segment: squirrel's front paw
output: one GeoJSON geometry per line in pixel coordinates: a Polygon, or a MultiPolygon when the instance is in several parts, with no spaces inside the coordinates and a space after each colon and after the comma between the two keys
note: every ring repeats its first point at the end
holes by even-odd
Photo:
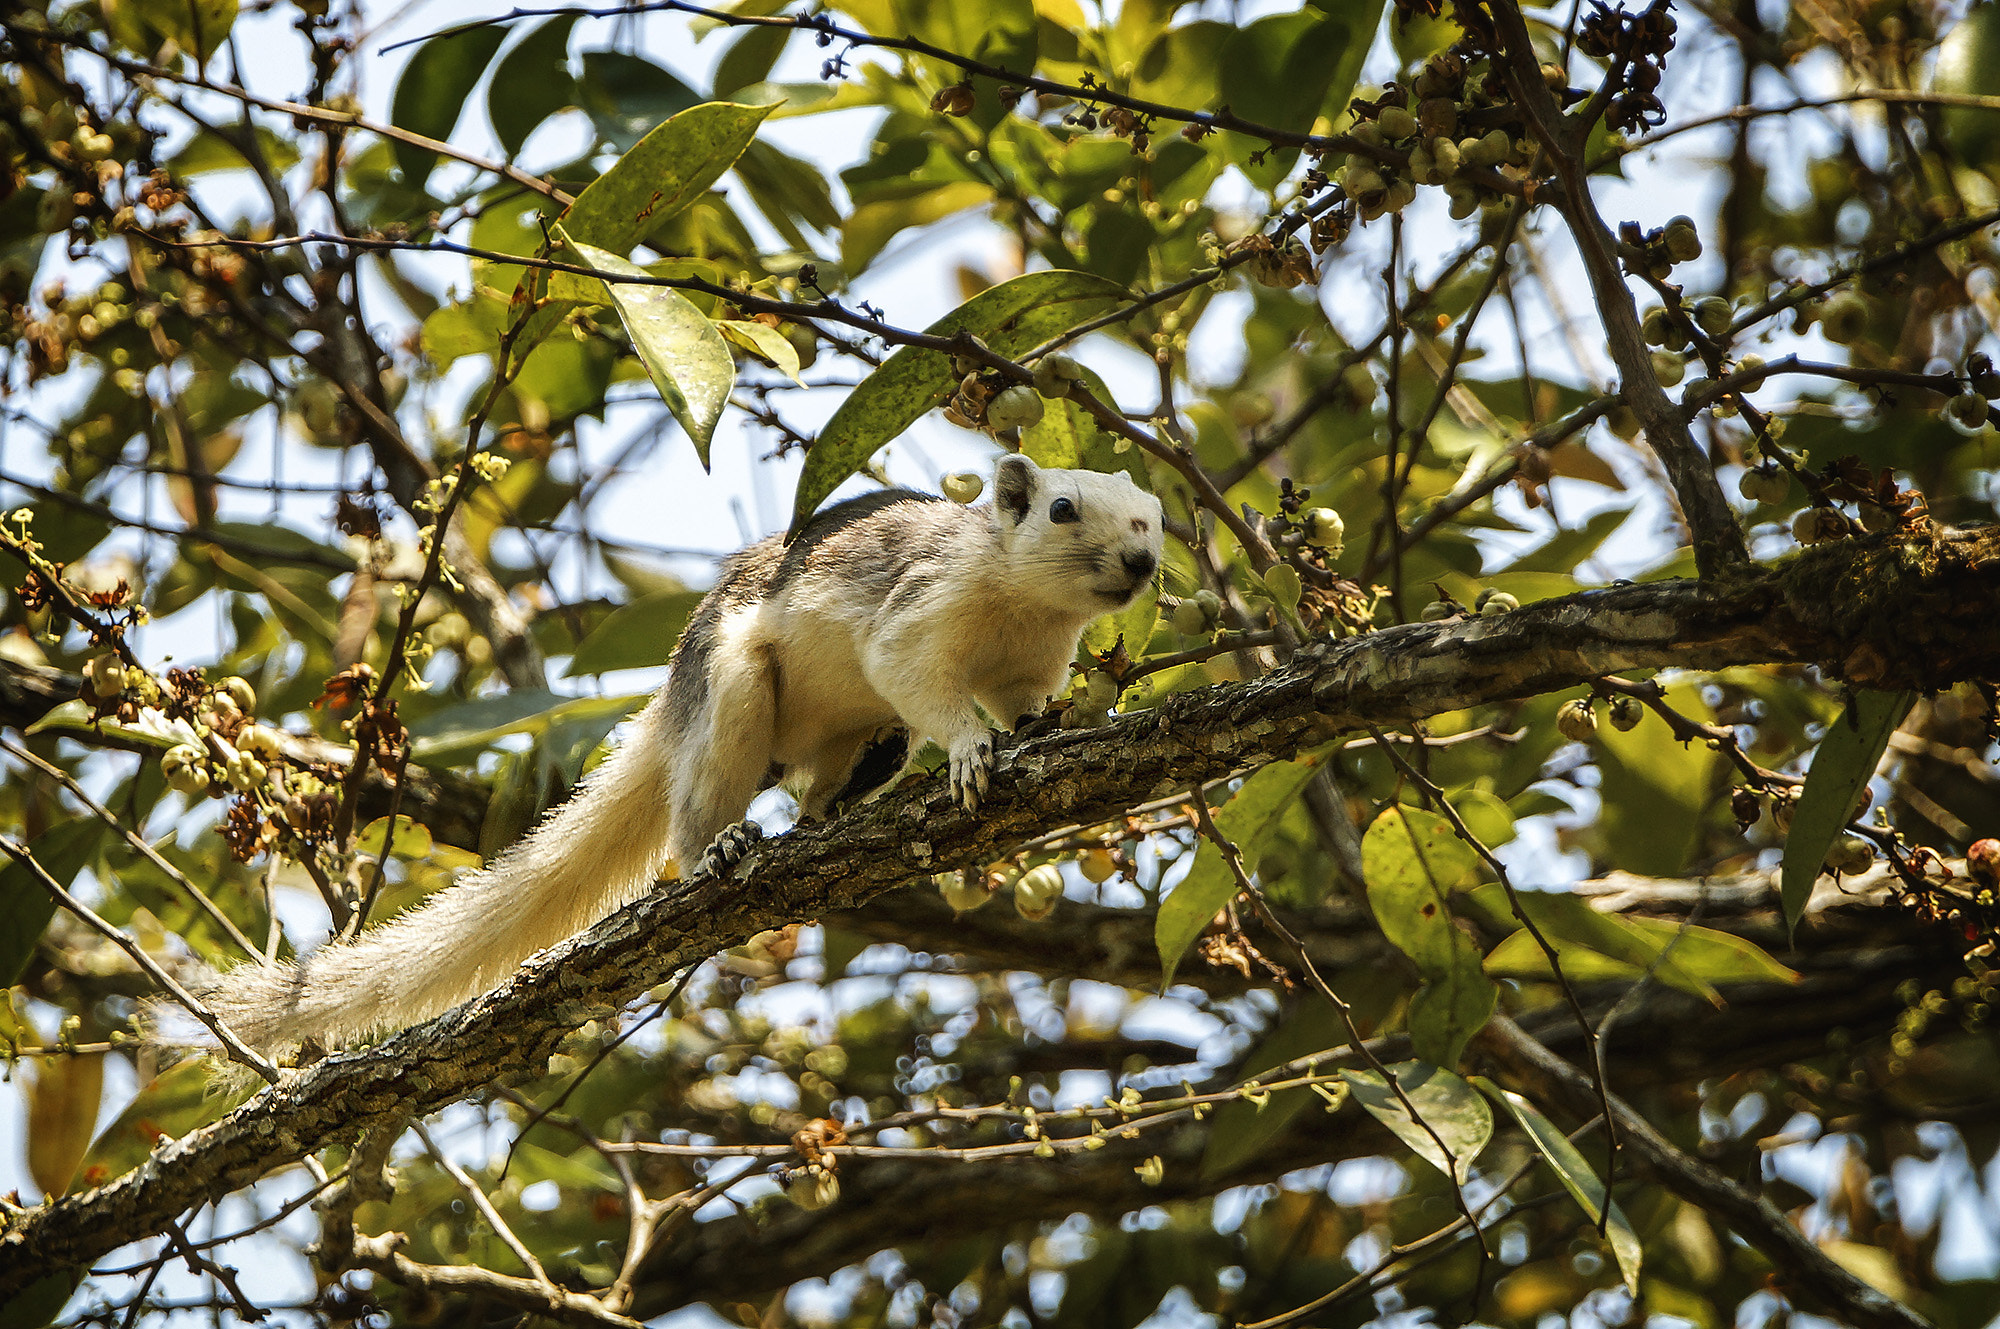
{"type": "Polygon", "coordinates": [[[744,820],[730,826],[719,832],[703,854],[696,867],[696,875],[711,874],[718,876],[728,876],[750,851],[763,837],[762,827],[754,821],[744,820]]]}
{"type": "Polygon", "coordinates": [[[996,759],[991,731],[983,731],[954,740],[950,748],[950,777],[954,801],[970,814],[977,811],[981,799],[988,791],[996,759]]]}

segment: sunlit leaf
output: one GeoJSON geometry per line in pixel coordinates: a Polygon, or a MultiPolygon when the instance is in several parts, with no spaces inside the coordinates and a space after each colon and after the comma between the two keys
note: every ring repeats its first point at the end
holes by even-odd
{"type": "MultiPolygon", "coordinates": [[[[1524,1097],[1502,1088],[1485,1077],[1474,1077],[1473,1083],[1509,1111],[1565,1187],[1594,1224],[1603,1222],[1606,1197],[1605,1185],[1578,1148],[1524,1097]]],[[[1628,1291],[1637,1294],[1643,1248],[1636,1233],[1616,1202],[1611,1202],[1606,1232],[1628,1291]]]]}
{"type": "MultiPolygon", "coordinates": [[[[807,456],[796,493],[791,530],[796,532],[832,491],[881,447],[949,397],[959,381],[944,353],[905,346],[855,388],[827,422],[807,456]]],[[[1030,273],[986,290],[927,328],[928,335],[945,337],[963,330],[977,336],[999,355],[1015,356],[1102,313],[1126,294],[1123,288],[1087,274],[1061,270],[1030,273]]]]}
{"type": "MultiPolygon", "coordinates": [[[[689,300],[671,287],[641,286],[611,280],[605,283],[606,301],[616,309],[649,376],[668,408],[687,432],[705,469],[708,465],[710,443],[734,382],[734,362],[722,333],[689,300]]],[[[574,240],[571,247],[587,267],[612,276],[646,277],[644,270],[608,251],[574,240]]]]}
{"type": "MultiPolygon", "coordinates": [[[[1163,986],[1171,983],[1177,965],[1189,947],[1238,888],[1219,847],[1204,837],[1197,850],[1193,866],[1162,903],[1155,918],[1155,938],[1163,969],[1163,986]]],[[[1283,816],[1319,768],[1316,758],[1304,758],[1297,761],[1273,763],[1258,770],[1213,815],[1218,833],[1237,846],[1246,870],[1254,873],[1256,861],[1283,816]]]]}
{"type": "Polygon", "coordinates": [[[1781,902],[1788,928],[1796,929],[1831,846],[1851,819],[1860,794],[1871,779],[1892,735],[1915,703],[1914,693],[1857,692],[1848,709],[1829,725],[1817,749],[1787,834],[1781,876],[1781,902]]]}
{"type": "Polygon", "coordinates": [[[521,689],[452,706],[412,724],[412,757],[421,764],[452,765],[469,761],[501,738],[514,734],[541,735],[558,723],[596,715],[624,716],[648,699],[648,694],[570,698],[540,690],[521,689]]]}
{"type": "Polygon", "coordinates": [[[1450,894],[1476,880],[1480,861],[1442,815],[1398,805],[1382,812],[1362,836],[1362,860],[1370,908],[1385,936],[1414,962],[1426,981],[1412,1004],[1409,1025],[1414,1047],[1428,1059],[1455,1065],[1467,1042],[1489,1019],[1498,1001],[1497,989],[1482,967],[1482,951],[1452,918],[1450,894]]]}
{"type": "Polygon", "coordinates": [[[407,816],[399,815],[394,818],[383,817],[366,824],[357,835],[353,846],[357,852],[380,857],[385,851],[397,857],[407,859],[423,858],[432,852],[432,838],[428,828],[407,816]],[[393,840],[390,834],[392,823],[394,828],[393,840]]]}
{"type": "MultiPolygon", "coordinates": [[[[1701,840],[1704,814],[1717,796],[1719,754],[1702,742],[1683,744],[1673,738],[1664,721],[1648,710],[1637,727],[1625,732],[1601,723],[1591,744],[1601,776],[1602,807],[1598,828],[1605,855],[1629,871],[1668,877],[1685,869],[1701,840]]],[[[1710,712],[1695,685],[1683,683],[1668,688],[1666,701],[1682,714],[1705,719],[1710,712]]]]}
{"type": "Polygon", "coordinates": [[[212,1064],[198,1057],[182,1061],[147,1084],[92,1143],[80,1169],[76,1185],[83,1187],[101,1186],[140,1165],[163,1140],[171,1140],[218,1119],[253,1095],[262,1082],[236,1083],[216,1080],[212,1064]]]}
{"type": "Polygon", "coordinates": [[[582,677],[621,669],[658,667],[667,661],[692,610],[702,597],[702,592],[674,591],[652,593],[617,608],[597,626],[572,654],[565,676],[582,677]]]}
{"type": "Polygon", "coordinates": [[[68,1190],[90,1143],[101,1101],[105,1057],[101,1052],[81,1055],[38,1058],[28,1096],[25,1139],[30,1177],[46,1195],[60,1195],[68,1190]]]}
{"type": "Polygon", "coordinates": [[[1462,1185],[1469,1178],[1472,1166],[1494,1133],[1492,1113],[1484,1098],[1454,1072],[1423,1061],[1411,1060],[1386,1066],[1402,1093],[1401,1097],[1382,1075],[1372,1070],[1346,1070],[1341,1073],[1359,1104],[1425,1160],[1462,1185]],[[1404,1097],[1415,1110],[1414,1119],[1404,1103],[1404,1097]]]}

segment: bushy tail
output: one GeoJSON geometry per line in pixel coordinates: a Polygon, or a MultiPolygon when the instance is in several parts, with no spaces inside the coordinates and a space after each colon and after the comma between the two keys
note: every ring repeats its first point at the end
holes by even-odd
{"type": "Polygon", "coordinates": [[[203,999],[251,1047],[266,1051],[311,1037],[329,1045],[421,1021],[496,986],[530,955],[574,935],[649,888],[667,862],[669,757],[675,745],[664,694],[641,711],[632,734],[539,827],[484,868],[439,893],[423,906],[345,942],[329,942],[291,968],[251,963],[225,973],[203,999]]]}

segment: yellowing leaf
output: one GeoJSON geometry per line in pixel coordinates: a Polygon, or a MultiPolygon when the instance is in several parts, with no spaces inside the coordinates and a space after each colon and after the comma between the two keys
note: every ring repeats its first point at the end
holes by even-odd
{"type": "Polygon", "coordinates": [[[93,1133],[101,1099],[104,1054],[44,1057],[37,1063],[28,1095],[26,1144],[30,1176],[45,1195],[65,1194],[76,1175],[93,1133]]]}

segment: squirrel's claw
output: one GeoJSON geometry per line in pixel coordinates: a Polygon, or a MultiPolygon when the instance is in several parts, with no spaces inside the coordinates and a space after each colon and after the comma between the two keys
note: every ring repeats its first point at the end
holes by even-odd
{"type": "Polygon", "coordinates": [[[986,731],[954,741],[950,749],[951,765],[950,777],[954,801],[968,813],[976,813],[982,798],[988,792],[996,761],[992,734],[986,731]]]}
{"type": "Polygon", "coordinates": [[[729,875],[763,837],[763,829],[757,822],[745,819],[730,826],[719,832],[703,854],[696,867],[696,874],[729,875]]]}

